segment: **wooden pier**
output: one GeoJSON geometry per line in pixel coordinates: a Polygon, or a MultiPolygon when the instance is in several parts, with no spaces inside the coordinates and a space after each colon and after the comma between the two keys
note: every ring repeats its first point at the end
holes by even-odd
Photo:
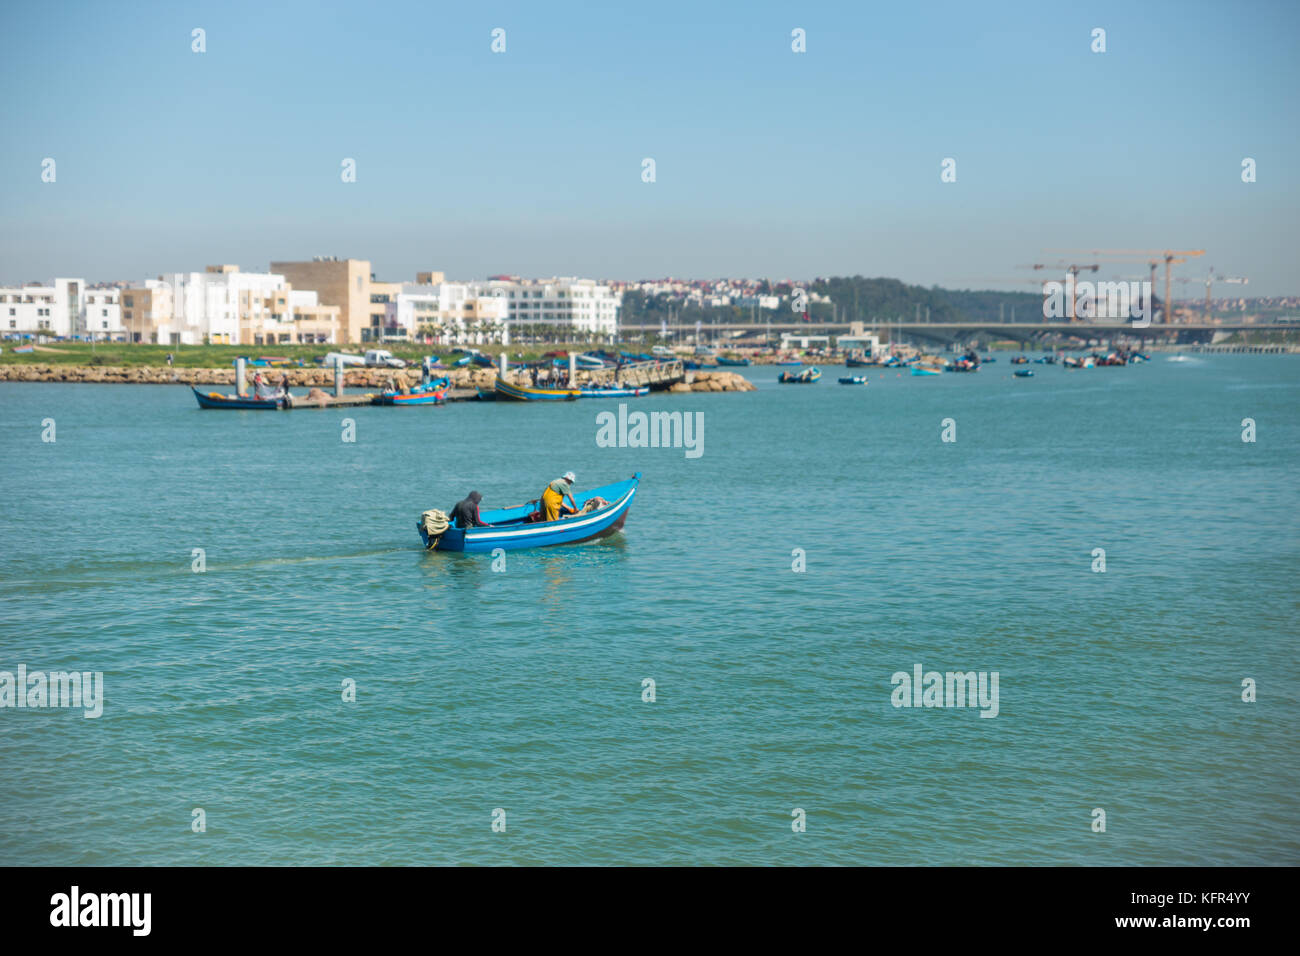
{"type": "Polygon", "coordinates": [[[603,385],[616,385],[622,387],[636,387],[647,386],[653,389],[665,389],[676,383],[685,381],[686,376],[683,362],[679,359],[667,361],[648,361],[625,364],[618,368],[612,367],[589,370],[579,370],[579,382],[603,385]]]}

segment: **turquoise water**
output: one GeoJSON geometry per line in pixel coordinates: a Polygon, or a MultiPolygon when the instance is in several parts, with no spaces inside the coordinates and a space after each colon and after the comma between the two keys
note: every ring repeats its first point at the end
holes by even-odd
{"type": "Polygon", "coordinates": [[[277,413],[199,411],[185,387],[0,384],[0,669],[103,671],[105,710],[97,720],[69,710],[0,709],[0,864],[576,863],[899,864],[1300,864],[1296,616],[1300,544],[1300,358],[1255,356],[1156,357],[1151,366],[1081,371],[1035,366],[1035,379],[1013,380],[1006,356],[977,374],[922,378],[868,370],[869,387],[838,387],[831,367],[817,386],[776,386],[776,369],[748,369],[758,393],[647,397],[629,407],[704,413],[704,451],[597,447],[595,414],[618,401],[277,413]],[[584,488],[645,473],[623,536],[576,548],[510,553],[501,572],[489,557],[421,552],[413,524],[420,512],[481,490],[487,507],[517,503],[569,468],[584,488]],[[891,706],[891,674],[923,669],[999,672],[999,713],[891,706]],[[1241,702],[1242,679],[1258,681],[1258,703],[1241,702]],[[806,810],[807,832],[792,833],[792,808],[806,810]],[[206,811],[207,832],[191,833],[192,809],[206,811]],[[1107,811],[1106,833],[1091,832],[1093,808],[1107,811]],[[941,442],[942,419],[955,419],[957,442],[941,442]],[[1257,421],[1258,442],[1241,442],[1246,417],[1257,421]],[[356,442],[341,441],[343,418],[355,420],[356,442]],[[493,809],[506,810],[506,832],[492,832],[493,809]],[[1106,573],[1090,570],[1097,547],[1106,549],[1106,573]],[[656,681],[656,701],[642,702],[642,679],[656,681]],[[343,680],[356,681],[356,703],[341,700],[343,680]],[[40,440],[45,418],[55,419],[56,442],[40,440]],[[207,571],[192,572],[194,548],[204,548],[207,571]]]}

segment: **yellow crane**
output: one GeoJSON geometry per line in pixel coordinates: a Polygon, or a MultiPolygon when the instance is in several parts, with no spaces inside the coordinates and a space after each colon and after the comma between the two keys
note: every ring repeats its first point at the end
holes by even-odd
{"type": "Polygon", "coordinates": [[[1162,260],[1165,265],[1165,324],[1173,324],[1172,291],[1172,266],[1203,255],[1206,250],[1141,250],[1095,249],[1093,250],[1050,250],[1057,253],[1084,254],[1111,259],[1123,259],[1139,257],[1147,260],[1151,270],[1151,284],[1154,289],[1156,267],[1162,260]]]}

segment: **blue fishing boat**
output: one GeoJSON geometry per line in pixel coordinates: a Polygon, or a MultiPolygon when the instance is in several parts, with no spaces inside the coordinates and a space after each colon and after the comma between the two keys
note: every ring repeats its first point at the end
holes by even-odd
{"type": "Polygon", "coordinates": [[[872,367],[880,364],[874,360],[858,357],[850,356],[845,359],[845,365],[850,368],[859,367],[872,367]]]}
{"type": "Polygon", "coordinates": [[[583,387],[579,389],[581,398],[612,398],[641,397],[647,395],[651,389],[647,386],[639,387],[583,387]]]}
{"type": "Polygon", "coordinates": [[[838,383],[842,385],[868,385],[868,379],[863,376],[852,376],[850,377],[838,377],[838,383]]]}
{"type": "Polygon", "coordinates": [[[1013,375],[1017,377],[1025,378],[1034,376],[1034,371],[1029,369],[1018,369],[1013,371],[1013,375]]]}
{"type": "Polygon", "coordinates": [[[286,408],[286,400],[284,395],[269,399],[263,399],[250,396],[229,395],[215,392],[201,393],[195,386],[191,387],[201,409],[274,410],[286,408]]]}
{"type": "Polygon", "coordinates": [[[777,366],[802,366],[804,363],[800,360],[784,360],[772,363],[777,366]]]}
{"type": "Polygon", "coordinates": [[[747,358],[735,358],[723,356],[719,356],[716,363],[720,366],[746,367],[751,365],[751,359],[747,358]]]}
{"type": "Polygon", "coordinates": [[[494,383],[494,388],[499,398],[504,398],[522,401],[560,401],[575,400],[581,397],[581,390],[576,388],[545,388],[523,385],[513,385],[498,375],[494,383]]]}
{"type": "Polygon", "coordinates": [[[821,376],[821,370],[814,366],[797,373],[782,373],[778,378],[778,382],[784,384],[811,384],[817,382],[821,376]]]}
{"type": "Polygon", "coordinates": [[[446,377],[416,387],[405,393],[398,391],[384,391],[375,398],[375,404],[393,406],[409,406],[442,404],[445,400],[449,384],[446,377]]]}
{"type": "Polygon", "coordinates": [[[573,495],[580,513],[548,522],[531,520],[537,513],[537,503],[533,502],[508,508],[481,512],[479,517],[490,526],[468,529],[451,527],[431,538],[422,521],[416,525],[426,549],[462,552],[490,552],[498,548],[509,550],[580,543],[608,536],[622,529],[642,475],[638,472],[629,479],[573,495]],[[605,503],[589,513],[584,513],[585,504],[597,498],[604,499],[605,503]]]}

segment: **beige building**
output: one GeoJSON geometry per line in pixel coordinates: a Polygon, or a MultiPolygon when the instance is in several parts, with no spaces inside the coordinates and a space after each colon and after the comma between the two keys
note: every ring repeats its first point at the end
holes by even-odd
{"type": "Polygon", "coordinates": [[[167,344],[171,343],[170,328],[173,319],[172,288],[159,280],[149,280],[142,286],[122,289],[120,295],[122,325],[130,342],[167,344]]]}
{"type": "Polygon", "coordinates": [[[379,317],[378,325],[382,328],[385,302],[372,302],[372,296],[386,293],[372,291],[371,264],[365,260],[318,257],[310,261],[290,262],[271,262],[270,267],[272,273],[281,274],[293,288],[317,291],[320,305],[338,307],[339,343],[357,343],[369,340],[376,313],[379,317]]]}

